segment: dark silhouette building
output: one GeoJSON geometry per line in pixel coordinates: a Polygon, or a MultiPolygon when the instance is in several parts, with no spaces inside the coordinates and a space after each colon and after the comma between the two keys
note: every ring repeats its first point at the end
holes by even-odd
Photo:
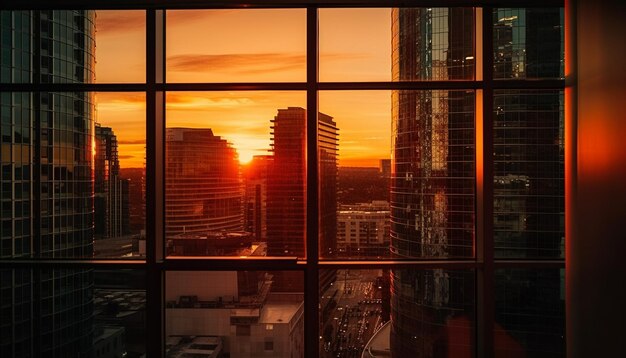
{"type": "MultiPolygon", "coordinates": [[[[273,163],[268,178],[267,201],[267,256],[286,256],[305,257],[306,215],[306,110],[299,107],[289,107],[285,109],[279,109],[278,113],[272,121],[273,163]]],[[[332,257],[336,252],[337,212],[337,159],[338,141],[336,124],[330,116],[318,113],[319,178],[320,188],[319,208],[320,206],[319,239],[321,257],[332,257]]],[[[280,290],[294,291],[302,290],[302,282],[297,281],[298,275],[291,275],[285,272],[275,276],[275,289],[280,290]]],[[[322,291],[334,281],[335,270],[326,270],[320,280],[320,287],[322,291]]]]}
{"type": "Polygon", "coordinates": [[[124,236],[130,232],[129,213],[129,180],[121,178],[118,151],[117,137],[110,127],[103,127],[96,122],[95,127],[95,155],[94,164],[95,198],[95,239],[124,236]]]}
{"type": "MultiPolygon", "coordinates": [[[[304,257],[305,251],[304,240],[306,229],[306,110],[298,107],[290,107],[280,110],[272,122],[273,145],[273,163],[268,179],[267,208],[267,235],[269,256],[289,256],[304,257]]],[[[336,219],[337,203],[336,199],[337,181],[337,126],[330,116],[320,113],[318,117],[319,132],[320,182],[320,246],[324,255],[332,255],[336,248],[336,219]]]]}
{"type": "MultiPolygon", "coordinates": [[[[94,106],[92,93],[84,92],[2,92],[0,97],[1,119],[1,200],[0,258],[91,258],[93,254],[94,224],[94,185],[92,176],[93,164],[94,106]]],[[[8,357],[33,357],[90,356],[93,348],[93,274],[91,269],[1,269],[0,285],[2,312],[0,316],[0,353],[8,357]]],[[[1,52],[0,57],[0,83],[89,83],[94,79],[95,15],[94,11],[0,11],[1,52]]]]}
{"type": "Polygon", "coordinates": [[[244,198],[244,230],[253,233],[255,241],[260,242],[267,240],[267,195],[268,177],[273,161],[273,157],[268,155],[254,156],[251,162],[246,165],[243,170],[245,191],[244,198]]]}
{"type": "Polygon", "coordinates": [[[237,152],[226,140],[213,134],[212,129],[198,128],[166,128],[166,211],[165,215],[166,233],[168,240],[178,235],[188,236],[211,233],[243,231],[243,219],[242,200],[243,192],[237,152]]]}

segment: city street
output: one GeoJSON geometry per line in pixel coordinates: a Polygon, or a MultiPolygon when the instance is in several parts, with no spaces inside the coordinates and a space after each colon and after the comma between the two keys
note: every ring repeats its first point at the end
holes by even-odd
{"type": "Polygon", "coordinates": [[[382,274],[382,270],[338,270],[337,275],[337,280],[322,296],[321,302],[325,320],[322,324],[321,344],[320,351],[322,357],[341,357],[345,358],[360,357],[363,349],[381,322],[381,311],[382,307],[381,292],[376,285],[376,278],[382,274]]]}

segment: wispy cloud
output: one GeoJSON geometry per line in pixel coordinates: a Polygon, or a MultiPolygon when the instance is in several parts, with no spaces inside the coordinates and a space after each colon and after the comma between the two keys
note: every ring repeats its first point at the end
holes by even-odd
{"type": "Polygon", "coordinates": [[[96,29],[98,32],[98,36],[114,34],[121,32],[127,33],[131,31],[141,30],[145,30],[145,20],[146,18],[145,11],[129,11],[126,10],[122,11],[96,11],[96,29]]]}
{"type": "Polygon", "coordinates": [[[226,13],[231,13],[237,10],[168,10],[167,13],[167,19],[168,25],[176,25],[187,24],[190,22],[202,20],[208,21],[213,17],[218,16],[222,16],[226,13]]]}
{"type": "MultiPolygon", "coordinates": [[[[227,72],[245,74],[254,74],[284,71],[298,69],[304,69],[306,65],[306,54],[280,53],[244,53],[242,54],[220,54],[216,55],[198,54],[185,54],[169,56],[167,60],[169,69],[174,71],[187,72],[195,72],[212,71],[227,72]]],[[[341,61],[358,59],[368,57],[363,54],[324,54],[320,58],[325,61],[341,61]]]]}
{"type": "Polygon", "coordinates": [[[230,54],[208,55],[198,54],[176,55],[168,57],[168,67],[172,70],[186,72],[217,71],[225,71],[246,74],[251,74],[263,72],[271,72],[282,71],[300,68],[304,68],[306,61],[305,55],[299,54],[263,53],[261,54],[230,54]]]}
{"type": "Polygon", "coordinates": [[[236,108],[254,104],[254,100],[246,97],[231,97],[227,96],[221,97],[217,96],[209,97],[191,95],[187,93],[183,93],[179,94],[175,93],[171,93],[167,95],[167,110],[188,110],[193,111],[204,110],[212,108],[236,108]]]}
{"type": "Polygon", "coordinates": [[[118,155],[119,159],[124,159],[122,160],[128,159],[132,159],[136,157],[132,155],[119,155],[119,157],[118,155]]]}
{"type": "Polygon", "coordinates": [[[145,145],[146,143],[146,141],[142,139],[138,139],[134,140],[118,140],[118,144],[125,145],[145,145]]]}

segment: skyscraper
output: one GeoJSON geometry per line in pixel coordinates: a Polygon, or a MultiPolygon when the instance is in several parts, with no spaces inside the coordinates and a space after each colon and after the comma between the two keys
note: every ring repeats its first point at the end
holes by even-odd
{"type": "MultiPolygon", "coordinates": [[[[0,230],[0,257],[5,258],[92,258],[94,231],[93,227],[94,203],[92,140],[94,132],[94,106],[91,94],[83,92],[53,93],[49,92],[17,93],[3,92],[0,98],[1,116],[2,212],[0,230]]],[[[93,275],[92,270],[19,270],[2,269],[0,287],[3,297],[11,297],[8,302],[3,299],[0,320],[0,351],[2,355],[20,357],[43,356],[89,356],[92,347],[93,323],[92,295],[93,275]]],[[[0,57],[0,83],[89,83],[94,79],[95,15],[94,11],[0,11],[1,52],[0,57]]]]}
{"type": "MultiPolygon", "coordinates": [[[[306,231],[306,135],[306,110],[298,107],[289,107],[285,109],[279,109],[273,121],[273,164],[268,181],[267,224],[268,256],[291,256],[304,257],[304,238],[306,231]]],[[[336,200],[337,166],[337,127],[331,116],[319,113],[318,118],[319,131],[318,146],[320,153],[320,224],[320,246],[326,254],[332,254],[336,249],[336,218],[337,204],[336,200]]]]}
{"type": "MultiPolygon", "coordinates": [[[[474,96],[472,91],[425,90],[421,91],[393,91],[392,99],[391,251],[394,256],[402,258],[435,258],[468,257],[472,255],[474,230],[474,96]]],[[[451,320],[458,320],[460,329],[469,336],[471,328],[466,316],[473,308],[473,278],[470,271],[430,270],[393,270],[391,284],[391,351],[393,356],[436,357],[462,343],[446,341],[446,324],[451,320]]],[[[473,30],[474,18],[472,9],[416,8],[414,9],[392,9],[392,80],[450,80],[471,78],[473,74],[473,30]]]]}
{"type": "MultiPolygon", "coordinates": [[[[496,257],[521,259],[564,258],[564,142],[563,95],[557,90],[496,90],[494,94],[494,242],[496,257]]],[[[496,271],[496,323],[519,343],[528,356],[558,357],[564,355],[564,293],[562,269],[507,269],[496,271]]],[[[494,36],[494,78],[559,78],[563,76],[561,28],[562,9],[498,9],[493,12],[494,36]]],[[[511,355],[511,347],[501,346],[499,354],[511,355]]]]}
{"type": "Polygon", "coordinates": [[[165,215],[166,235],[168,241],[177,236],[184,240],[222,232],[243,231],[243,190],[237,153],[230,143],[219,136],[214,135],[212,129],[202,128],[166,128],[166,211],[165,215]]]}
{"type": "Polygon", "coordinates": [[[94,177],[95,185],[95,238],[103,238],[118,237],[129,233],[129,184],[128,180],[120,178],[120,168],[118,152],[117,138],[112,129],[95,123],[95,141],[94,177]]]}
{"type": "MultiPolygon", "coordinates": [[[[299,107],[290,107],[279,110],[273,121],[273,162],[268,179],[267,206],[267,256],[287,256],[304,257],[305,251],[304,242],[306,231],[306,110],[299,107]]],[[[337,156],[338,144],[336,124],[330,116],[318,113],[318,144],[320,164],[319,171],[320,196],[319,206],[320,210],[319,235],[320,255],[328,257],[336,253],[337,211],[337,156]]],[[[277,289],[301,290],[301,282],[294,282],[293,278],[298,276],[283,272],[275,276],[277,289]]],[[[325,270],[320,278],[320,290],[324,290],[334,279],[336,270],[325,270]]]]}
{"type": "MultiPolygon", "coordinates": [[[[474,226],[474,158],[473,95],[471,91],[434,91],[396,91],[393,95],[393,138],[391,251],[399,257],[429,258],[471,257],[474,226]]],[[[563,257],[563,157],[562,96],[559,91],[495,90],[494,95],[494,238],[496,258],[514,258],[563,257]]],[[[446,326],[461,324],[465,336],[470,337],[474,283],[471,271],[437,269],[416,271],[393,270],[391,309],[392,324],[391,351],[394,356],[435,357],[466,350],[459,343],[447,339],[446,326]]],[[[561,356],[563,352],[563,296],[560,269],[503,269],[496,270],[495,347],[497,355],[561,356]]],[[[474,53],[471,46],[473,16],[470,9],[393,9],[393,57],[392,68],[394,80],[448,80],[472,78],[474,53]]],[[[494,37],[494,79],[558,78],[562,76],[561,9],[497,9],[493,11],[494,37]]]]}
{"type": "Polygon", "coordinates": [[[279,109],[278,113],[272,121],[272,140],[273,164],[268,179],[267,224],[268,256],[304,256],[304,240],[306,229],[306,110],[302,108],[290,107],[286,109],[279,109]]]}

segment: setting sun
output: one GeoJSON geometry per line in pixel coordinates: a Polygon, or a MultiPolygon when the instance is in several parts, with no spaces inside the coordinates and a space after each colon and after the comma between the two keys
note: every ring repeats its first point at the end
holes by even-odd
{"type": "Polygon", "coordinates": [[[238,158],[239,162],[241,165],[245,165],[249,164],[252,160],[254,156],[263,154],[265,153],[259,153],[256,151],[252,151],[244,149],[238,149],[238,158]]]}

